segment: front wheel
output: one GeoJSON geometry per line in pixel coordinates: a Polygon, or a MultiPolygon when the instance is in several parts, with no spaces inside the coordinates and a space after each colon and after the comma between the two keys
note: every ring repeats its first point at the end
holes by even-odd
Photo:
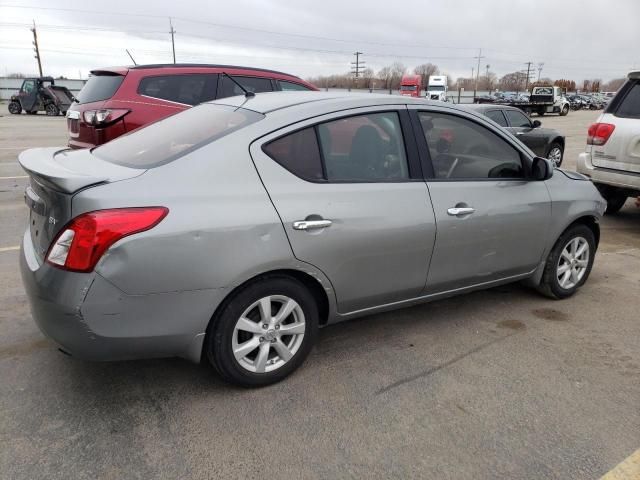
{"type": "Polygon", "coordinates": [[[563,157],[563,151],[562,147],[559,143],[553,142],[550,147],[547,156],[547,158],[553,162],[555,167],[560,167],[562,163],[563,157]]]}
{"type": "Polygon", "coordinates": [[[20,104],[17,101],[13,101],[9,103],[8,108],[8,109],[11,114],[19,114],[22,112],[22,108],[20,104]]]}
{"type": "Polygon", "coordinates": [[[544,295],[554,299],[562,299],[572,296],[586,281],[591,271],[596,250],[595,238],[591,229],[584,225],[575,225],[563,233],[556,243],[548,256],[541,282],[537,289],[544,295]]]}
{"type": "Polygon", "coordinates": [[[264,278],[243,288],[224,304],[221,310],[212,321],[205,346],[208,359],[224,379],[231,383],[246,387],[256,387],[268,385],[282,380],[300,366],[310,351],[317,337],[318,323],[318,308],[314,298],[306,287],[292,278],[280,276],[264,278]]]}
{"type": "Polygon", "coordinates": [[[569,106],[567,105],[565,105],[562,109],[560,113],[560,116],[566,116],[569,112],[569,106]]]}

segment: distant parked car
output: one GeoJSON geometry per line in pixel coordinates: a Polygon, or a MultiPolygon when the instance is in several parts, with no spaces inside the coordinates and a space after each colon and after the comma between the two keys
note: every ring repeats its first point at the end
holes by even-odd
{"type": "Polygon", "coordinates": [[[628,74],[628,79],[608,105],[597,121],[589,127],[588,131],[586,152],[579,155],[576,170],[590,177],[608,203],[607,213],[614,213],[621,209],[628,197],[640,195],[640,71],[634,71],[628,74]]]}
{"type": "Polygon", "coordinates": [[[487,105],[465,105],[465,107],[481,113],[497,123],[515,135],[537,155],[552,160],[556,167],[560,167],[562,163],[565,144],[565,137],[555,130],[547,128],[542,128],[540,120],[533,120],[523,113],[519,108],[506,106],[485,104],[487,105]]]}
{"type": "Polygon", "coordinates": [[[31,149],[20,154],[19,161],[31,177],[25,195],[31,213],[21,250],[21,272],[34,317],[41,330],[75,357],[108,360],[178,355],[196,361],[209,360],[226,380],[246,386],[266,385],[283,379],[301,365],[316,340],[318,326],[523,279],[548,297],[559,299],[573,295],[589,278],[599,240],[598,221],[606,205],[591,182],[578,173],[558,171],[484,116],[439,102],[399,96],[300,92],[288,94],[245,96],[205,103],[91,150],[31,149]]]}
{"type": "Polygon", "coordinates": [[[77,97],[77,102],[70,107],[67,116],[69,146],[73,148],[89,148],[102,144],[138,128],[206,101],[243,94],[242,89],[229,76],[253,93],[276,91],[300,91],[317,90],[315,86],[295,76],[276,71],[254,68],[223,65],[167,64],[109,68],[95,70],[77,97]]]}

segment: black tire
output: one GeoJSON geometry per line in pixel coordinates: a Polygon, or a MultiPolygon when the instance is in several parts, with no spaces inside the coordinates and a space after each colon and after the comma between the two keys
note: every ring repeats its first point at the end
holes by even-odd
{"type": "Polygon", "coordinates": [[[49,116],[58,116],[60,112],[59,108],[54,104],[50,103],[45,106],[46,115],[49,116]]]}
{"type": "Polygon", "coordinates": [[[538,113],[538,116],[544,116],[545,114],[545,110],[543,109],[539,109],[537,113],[538,113]]]}
{"type": "Polygon", "coordinates": [[[563,148],[561,144],[557,142],[553,142],[550,146],[547,152],[547,158],[551,159],[554,164],[556,167],[560,167],[562,163],[564,153],[563,148]],[[559,160],[552,159],[551,157],[552,151],[553,153],[556,149],[560,151],[560,156],[559,160]]]}
{"type": "Polygon", "coordinates": [[[212,320],[208,330],[205,345],[205,351],[208,359],[224,380],[243,387],[261,387],[281,381],[301,365],[311,350],[317,338],[319,319],[317,304],[313,296],[303,284],[290,277],[278,275],[279,276],[267,276],[246,286],[225,301],[212,320]],[[305,329],[301,344],[293,356],[284,364],[272,372],[260,373],[251,372],[240,364],[234,355],[232,345],[236,323],[249,307],[262,298],[276,295],[285,296],[294,300],[300,307],[304,315],[305,329]]]}
{"type": "Polygon", "coordinates": [[[8,108],[9,112],[12,114],[19,114],[22,112],[22,108],[19,102],[13,101],[9,103],[8,108]]]}
{"type": "Polygon", "coordinates": [[[564,116],[568,115],[569,111],[569,106],[567,105],[565,105],[562,109],[560,113],[560,116],[564,116]]]}
{"type": "Polygon", "coordinates": [[[609,215],[617,213],[624,205],[626,203],[628,196],[620,190],[616,188],[605,185],[595,184],[602,196],[607,202],[607,207],[605,213],[609,215]]]}
{"type": "Polygon", "coordinates": [[[36,115],[38,113],[37,110],[32,110],[31,111],[27,111],[25,112],[29,115],[36,115]]]}
{"type": "Polygon", "coordinates": [[[553,299],[563,299],[571,296],[585,283],[589,276],[592,268],[596,249],[595,237],[591,229],[584,225],[574,225],[565,231],[556,242],[547,259],[544,270],[541,282],[537,289],[542,294],[553,299]],[[585,238],[589,246],[589,254],[587,266],[583,276],[573,287],[567,289],[562,287],[558,279],[557,270],[562,252],[569,242],[578,237],[585,238]]]}

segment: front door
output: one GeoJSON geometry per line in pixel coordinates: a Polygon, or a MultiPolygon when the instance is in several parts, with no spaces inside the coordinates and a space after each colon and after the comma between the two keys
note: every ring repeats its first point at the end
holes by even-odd
{"type": "Polygon", "coordinates": [[[551,202],[545,183],[526,179],[528,168],[522,153],[501,136],[486,126],[468,118],[454,114],[423,111],[417,114],[415,123],[423,131],[427,147],[424,151],[430,158],[432,171],[427,181],[437,224],[437,236],[425,293],[437,293],[519,276],[532,272],[541,261],[551,214],[551,202]]]}
{"type": "Polygon", "coordinates": [[[525,114],[518,110],[505,109],[504,113],[509,124],[509,130],[521,141],[537,155],[542,157],[546,157],[546,151],[547,137],[536,128],[534,128],[532,122],[525,114]]]}
{"type": "Polygon", "coordinates": [[[420,293],[426,280],[429,262],[435,238],[435,223],[426,185],[420,175],[419,162],[406,107],[391,107],[385,111],[369,108],[327,116],[286,128],[252,144],[250,152],[260,176],[281,218],[295,257],[324,271],[334,287],[340,314],[416,297],[420,293]]]}
{"type": "Polygon", "coordinates": [[[23,82],[21,89],[19,93],[20,101],[22,108],[27,111],[37,110],[38,96],[38,89],[36,80],[32,79],[28,79],[23,82]]]}

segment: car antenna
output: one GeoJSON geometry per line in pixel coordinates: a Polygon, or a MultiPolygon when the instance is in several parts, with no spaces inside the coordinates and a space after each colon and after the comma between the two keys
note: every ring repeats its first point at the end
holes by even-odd
{"type": "Polygon", "coordinates": [[[244,93],[246,98],[250,98],[255,96],[255,93],[247,90],[246,88],[242,86],[239,82],[223,71],[222,75],[228,78],[240,88],[244,93]]]}

